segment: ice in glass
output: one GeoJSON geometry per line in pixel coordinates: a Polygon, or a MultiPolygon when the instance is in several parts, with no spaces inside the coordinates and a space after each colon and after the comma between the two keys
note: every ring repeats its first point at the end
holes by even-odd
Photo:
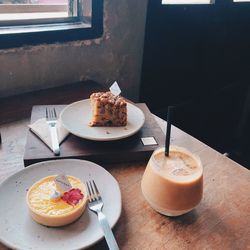
{"type": "Polygon", "coordinates": [[[203,188],[203,168],[199,157],[195,155],[183,148],[175,146],[170,146],[169,156],[165,156],[165,148],[163,147],[154,151],[149,161],[144,173],[141,184],[142,193],[150,205],[158,212],[168,216],[178,216],[186,213],[190,211],[198,205],[202,198],[203,188]]]}

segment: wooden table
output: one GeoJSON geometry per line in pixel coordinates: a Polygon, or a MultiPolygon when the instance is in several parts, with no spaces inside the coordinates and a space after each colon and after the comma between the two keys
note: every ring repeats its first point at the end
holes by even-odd
{"type": "MultiPolygon", "coordinates": [[[[113,231],[121,249],[209,249],[213,250],[218,249],[232,249],[237,250],[250,249],[250,172],[245,168],[175,127],[172,127],[172,134],[171,143],[181,146],[186,147],[191,151],[199,155],[204,165],[204,196],[202,201],[195,210],[185,215],[174,218],[170,218],[159,214],[152,209],[143,198],[140,187],[141,179],[147,162],[123,164],[107,165],[104,167],[116,178],[119,183],[122,195],[122,213],[120,218],[113,231]]],[[[30,121],[26,119],[20,121],[0,126],[0,130],[2,134],[2,144],[0,148],[0,181],[3,181],[6,177],[23,168],[23,155],[27,131],[27,125],[30,121]]],[[[92,249],[106,249],[106,244],[104,240],[92,247],[92,249]]],[[[161,128],[165,131],[166,122],[156,117],[155,117],[161,128]]],[[[0,250],[8,249],[0,243],[0,250]]]]}

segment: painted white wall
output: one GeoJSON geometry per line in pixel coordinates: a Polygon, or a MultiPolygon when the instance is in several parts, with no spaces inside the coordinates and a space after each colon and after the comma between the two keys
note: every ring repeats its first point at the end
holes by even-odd
{"type": "Polygon", "coordinates": [[[122,95],[135,101],[139,98],[140,77],[143,51],[144,35],[146,18],[147,0],[136,1],[132,0],[104,0],[104,33],[102,37],[94,40],[79,41],[57,44],[30,46],[12,49],[0,50],[0,97],[4,97],[14,95],[21,93],[63,85],[85,80],[94,80],[108,87],[116,80],[122,89],[122,95]]]}

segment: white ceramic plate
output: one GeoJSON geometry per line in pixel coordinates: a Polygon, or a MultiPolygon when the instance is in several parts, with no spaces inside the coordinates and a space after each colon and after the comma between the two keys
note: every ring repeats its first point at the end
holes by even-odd
{"type": "Polygon", "coordinates": [[[56,228],[42,226],[31,219],[25,199],[28,188],[36,181],[46,176],[63,173],[75,176],[84,181],[94,179],[104,200],[104,205],[103,210],[112,228],[116,223],[120,217],[121,209],[121,195],[118,183],[111,174],[97,164],[87,161],[70,159],[49,161],[34,164],[18,172],[7,179],[0,185],[0,241],[9,247],[15,249],[34,249],[38,250],[51,249],[69,250],[86,248],[92,245],[104,237],[97,220],[97,216],[87,208],[79,219],[75,222],[67,226],[56,228]]]}
{"type": "Polygon", "coordinates": [[[145,119],[144,113],[137,107],[133,104],[127,103],[127,109],[128,117],[127,126],[123,127],[91,127],[88,125],[91,119],[92,114],[91,113],[90,99],[86,99],[81,101],[75,102],[69,105],[62,110],[60,117],[63,125],[68,131],[77,136],[83,138],[91,140],[100,141],[106,141],[122,139],[130,136],[134,134],[143,126],[145,119]]]}

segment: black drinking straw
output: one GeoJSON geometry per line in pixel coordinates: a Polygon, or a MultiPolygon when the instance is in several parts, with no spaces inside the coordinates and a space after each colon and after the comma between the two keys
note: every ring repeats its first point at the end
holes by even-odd
{"type": "Polygon", "coordinates": [[[166,133],[165,148],[165,155],[168,156],[169,156],[169,148],[170,142],[171,126],[172,122],[173,110],[173,106],[168,106],[167,121],[167,129],[166,133]]]}

